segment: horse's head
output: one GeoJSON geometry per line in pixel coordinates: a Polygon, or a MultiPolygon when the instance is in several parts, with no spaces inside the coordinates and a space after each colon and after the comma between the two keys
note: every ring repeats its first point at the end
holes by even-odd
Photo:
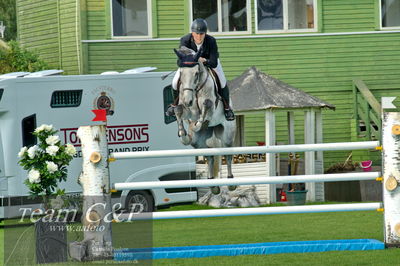
{"type": "Polygon", "coordinates": [[[183,104],[187,107],[191,107],[195,101],[196,94],[196,90],[202,80],[203,73],[205,73],[204,65],[200,62],[198,60],[200,56],[200,52],[196,53],[192,50],[185,47],[183,47],[177,50],[173,49],[179,58],[178,62],[180,69],[180,79],[181,83],[179,91],[179,97],[183,104]]]}

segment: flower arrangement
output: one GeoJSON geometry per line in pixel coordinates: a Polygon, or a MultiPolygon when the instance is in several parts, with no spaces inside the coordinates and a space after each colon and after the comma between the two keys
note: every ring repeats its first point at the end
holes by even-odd
{"type": "Polygon", "coordinates": [[[64,190],[57,189],[58,182],[65,181],[67,176],[67,167],[76,153],[74,146],[70,144],[62,145],[58,135],[55,134],[59,131],[54,129],[52,125],[44,124],[34,130],[33,134],[38,138],[38,144],[30,147],[23,147],[18,154],[19,159],[20,157],[19,163],[24,169],[28,171],[28,177],[24,182],[30,190],[30,194],[34,196],[45,196],[60,195],[64,194],[64,190]]]}

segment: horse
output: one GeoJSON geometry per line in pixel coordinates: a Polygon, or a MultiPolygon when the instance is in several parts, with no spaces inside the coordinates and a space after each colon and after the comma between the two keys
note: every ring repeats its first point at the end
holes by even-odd
{"type": "MultiPolygon", "coordinates": [[[[183,64],[179,66],[180,78],[180,82],[178,83],[179,97],[179,101],[174,111],[177,119],[178,129],[178,135],[181,141],[185,145],[190,145],[195,148],[206,148],[229,147],[233,146],[236,130],[236,120],[227,121],[224,115],[224,107],[221,98],[216,91],[216,84],[208,69],[202,63],[198,61],[200,52],[196,53],[193,50],[183,47],[179,49],[174,49],[175,53],[183,64]],[[184,128],[187,124],[188,131],[184,128]]],[[[218,172],[219,168],[220,156],[206,156],[208,167],[208,179],[213,179],[218,172]]],[[[233,178],[232,167],[232,155],[226,155],[228,178],[233,178]]],[[[220,187],[211,187],[212,194],[220,194],[220,187]]],[[[237,186],[228,186],[229,190],[235,190],[237,186]]]]}

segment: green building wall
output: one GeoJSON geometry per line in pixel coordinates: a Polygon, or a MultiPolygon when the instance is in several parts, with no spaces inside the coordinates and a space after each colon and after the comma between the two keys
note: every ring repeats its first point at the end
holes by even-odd
{"type": "Polygon", "coordinates": [[[77,74],[81,72],[81,58],[80,25],[79,2],[75,0],[25,0],[17,2],[18,38],[20,42],[23,46],[36,52],[53,68],[62,69],[69,74],[77,74]]]}
{"type": "MultiPolygon", "coordinates": [[[[379,26],[379,0],[317,0],[318,20],[318,33],[256,35],[254,29],[254,0],[252,0],[252,34],[247,36],[215,36],[218,41],[221,61],[228,79],[233,79],[251,66],[255,66],[262,71],[310,94],[335,105],[336,111],[325,110],[323,116],[324,142],[342,142],[359,140],[355,133],[356,122],[353,113],[352,79],[362,79],[376,96],[395,96],[399,94],[400,68],[400,31],[380,31],[379,26]]],[[[38,50],[43,58],[54,67],[64,69],[67,74],[92,74],[111,70],[120,71],[141,66],[155,66],[160,71],[170,71],[176,69],[176,59],[172,49],[178,46],[180,37],[189,31],[189,2],[185,0],[152,0],[152,8],[153,38],[148,40],[112,40],[111,35],[110,0],[80,0],[77,13],[75,0],[43,1],[18,0],[19,28],[19,37],[23,45],[29,48],[38,50]],[[80,34],[76,35],[76,22],[78,18],[80,34]],[[36,29],[35,25],[42,27],[40,31],[36,29]]],[[[263,115],[246,116],[245,125],[246,145],[253,145],[264,138],[264,124],[263,115]]],[[[278,113],[277,122],[277,142],[287,142],[286,112],[278,113]]],[[[350,152],[325,152],[325,167],[336,162],[343,162],[350,152]]],[[[296,142],[303,143],[303,113],[296,111],[296,142]]],[[[356,160],[363,160],[370,156],[377,158],[376,152],[356,153],[356,160]]]]}

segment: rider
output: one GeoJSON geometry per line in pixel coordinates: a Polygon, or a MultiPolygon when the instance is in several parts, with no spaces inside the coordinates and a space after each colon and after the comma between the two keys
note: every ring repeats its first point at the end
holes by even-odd
{"type": "MultiPolygon", "coordinates": [[[[206,66],[211,68],[217,73],[220,83],[222,89],[218,92],[222,97],[224,108],[224,113],[227,120],[234,120],[234,114],[230,106],[229,99],[229,89],[227,85],[226,79],[220,63],[218,49],[217,44],[215,38],[207,34],[207,23],[204,19],[198,18],[192,22],[191,27],[191,33],[184,36],[180,39],[180,47],[184,46],[197,52],[201,49],[201,54],[199,60],[201,62],[206,66]]],[[[180,77],[179,71],[177,71],[174,77],[172,84],[173,89],[175,98],[176,98],[175,103],[177,103],[179,94],[177,86],[178,81],[180,77]]],[[[174,113],[173,108],[174,104],[167,109],[167,115],[173,115],[174,113]]]]}

